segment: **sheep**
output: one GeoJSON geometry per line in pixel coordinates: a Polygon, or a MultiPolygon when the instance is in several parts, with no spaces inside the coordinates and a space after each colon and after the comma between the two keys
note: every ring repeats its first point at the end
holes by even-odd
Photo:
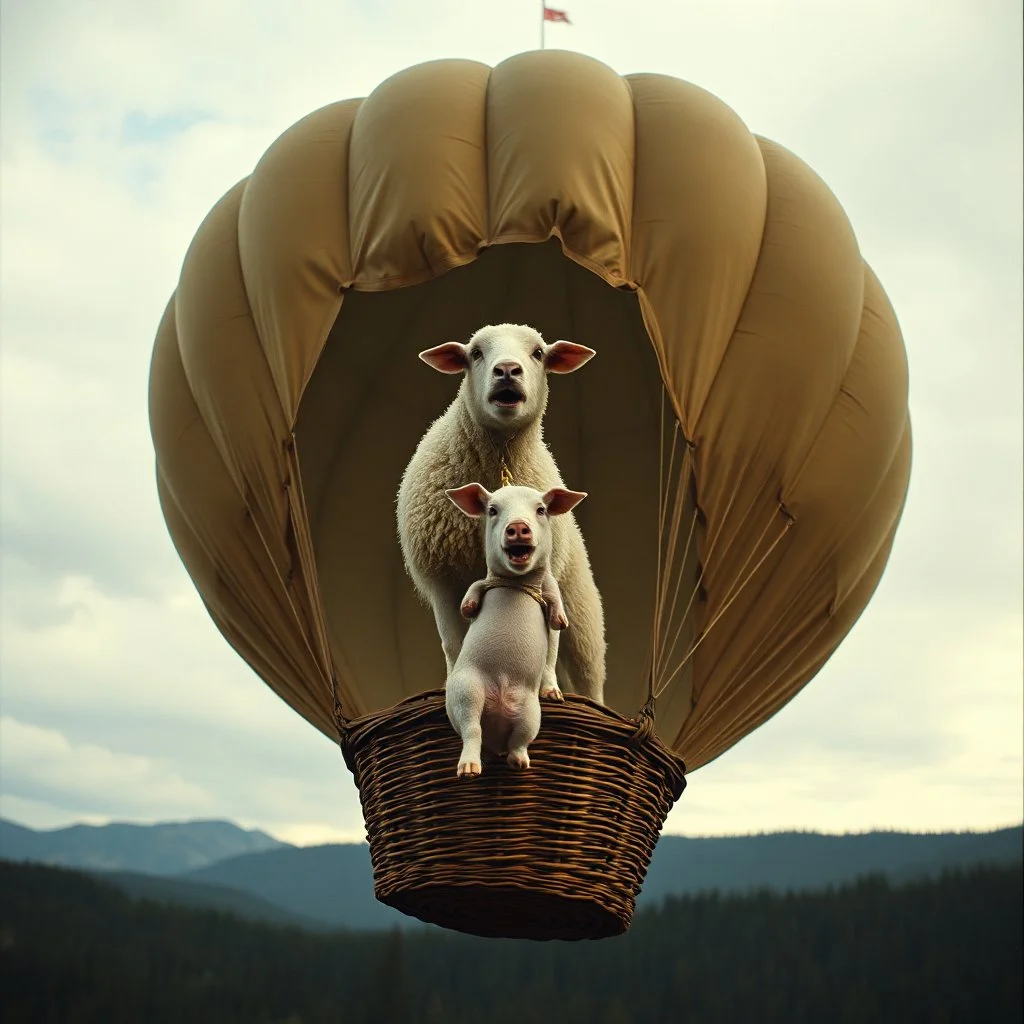
{"type": "MultiPolygon", "coordinates": [[[[398,535],[405,566],[418,594],[433,611],[449,676],[454,668],[468,627],[459,610],[466,588],[485,571],[481,528],[452,505],[445,492],[473,479],[493,489],[512,483],[544,492],[564,485],[554,458],[543,440],[542,421],[547,401],[547,373],[572,373],[594,356],[594,350],[565,340],[547,344],[537,331],[526,325],[504,324],[483,326],[464,344],[451,341],[419,353],[419,358],[442,374],[465,374],[454,400],[423,436],[403,474],[397,500],[398,535]]],[[[562,644],[552,643],[542,685],[546,689],[559,686],[603,703],[605,678],[605,638],[603,606],[580,529],[572,513],[554,519],[551,569],[562,590],[566,611],[573,623],[562,644]]]]}

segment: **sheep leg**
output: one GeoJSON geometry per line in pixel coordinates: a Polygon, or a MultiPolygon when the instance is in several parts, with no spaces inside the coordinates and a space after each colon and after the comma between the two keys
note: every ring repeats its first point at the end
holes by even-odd
{"type": "Polygon", "coordinates": [[[549,628],[548,635],[548,647],[546,663],[542,674],[540,690],[540,697],[545,699],[562,700],[563,696],[557,681],[556,668],[558,656],[560,632],[549,628]]]}
{"type": "Polygon", "coordinates": [[[451,676],[460,653],[469,624],[461,617],[461,588],[435,583],[431,596],[431,602],[446,664],[446,675],[451,676]]]}
{"type": "Polygon", "coordinates": [[[603,605],[584,552],[583,557],[574,559],[561,576],[560,585],[568,616],[572,624],[559,650],[558,671],[571,682],[573,691],[602,703],[604,699],[606,646],[603,605]]]}

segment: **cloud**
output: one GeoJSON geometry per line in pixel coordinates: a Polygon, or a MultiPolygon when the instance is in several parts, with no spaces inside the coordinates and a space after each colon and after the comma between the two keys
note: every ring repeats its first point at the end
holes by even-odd
{"type": "MultiPolygon", "coordinates": [[[[416,62],[455,55],[494,64],[539,42],[537,10],[501,2],[296,2],[287,10],[263,0],[187,0],[159,7],[118,0],[2,4],[0,116],[0,600],[3,808],[25,822],[217,816],[305,841],[362,835],[358,796],[336,748],[279,701],[234,654],[215,630],[173,551],[157,506],[147,414],[147,379],[154,332],[194,232],[213,203],[251,168],[278,134],[308,112],[337,99],[365,95],[386,76],[416,62]]],[[[652,71],[691,80],[727,101],[753,130],[790,148],[822,175],[848,211],[862,250],[892,297],[907,341],[916,447],[911,493],[892,559],[872,605],[820,676],[772,721],[692,779],[669,827],[689,833],[763,828],[982,827],[1019,819],[1024,796],[1022,610],[1022,380],[1021,9],[1007,0],[962,0],[937,7],[922,0],[689,0],[587,0],[568,26],[548,26],[548,44],[587,52],[622,73],[652,71]]]]}
{"type": "Polygon", "coordinates": [[[123,117],[121,137],[124,143],[130,146],[142,144],[166,142],[195,126],[211,119],[211,114],[187,109],[179,109],[155,115],[150,115],[141,110],[131,110],[123,117]]]}
{"type": "Polygon", "coordinates": [[[177,813],[202,811],[210,804],[209,795],[200,787],[188,782],[175,772],[149,758],[121,753],[90,743],[74,745],[59,731],[26,724],[4,715],[0,720],[0,762],[3,766],[4,786],[25,798],[71,806],[95,800],[97,794],[105,793],[114,813],[132,814],[145,813],[154,803],[177,813]]]}
{"type": "MultiPolygon", "coordinates": [[[[53,614],[32,624],[22,621],[12,627],[4,605],[2,663],[4,712],[18,729],[45,732],[48,751],[66,747],[61,765],[70,766],[72,751],[86,750],[95,761],[94,747],[130,763],[173,766],[201,797],[193,801],[171,799],[171,790],[154,788],[148,805],[131,806],[131,813],[156,820],[170,816],[221,817],[268,829],[285,838],[297,827],[303,836],[361,838],[363,830],[356,792],[339,750],[286,707],[225,644],[185,579],[161,599],[103,593],[88,578],[68,577],[60,585],[53,614]]],[[[92,785],[92,777],[80,772],[83,783],[64,789],[39,787],[38,773],[26,775],[22,763],[30,749],[16,731],[10,744],[4,729],[2,791],[20,800],[52,803],[91,820],[130,812],[118,786],[92,785]]],[[[55,768],[46,777],[51,780],[61,773],[55,768]]]]}

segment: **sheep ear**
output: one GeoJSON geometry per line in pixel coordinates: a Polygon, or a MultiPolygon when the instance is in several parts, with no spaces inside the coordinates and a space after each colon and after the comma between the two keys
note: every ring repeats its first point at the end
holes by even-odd
{"type": "Polygon", "coordinates": [[[463,372],[468,366],[469,362],[466,346],[456,342],[447,342],[430,349],[420,352],[418,357],[431,367],[443,373],[452,374],[463,372]]]}
{"type": "Polygon", "coordinates": [[[560,515],[570,511],[587,496],[587,492],[577,492],[562,488],[553,488],[545,493],[542,499],[549,515],[554,516],[560,515]]]}
{"type": "Polygon", "coordinates": [[[545,353],[545,365],[548,372],[564,374],[573,372],[587,362],[596,354],[595,350],[585,346],[563,340],[559,340],[548,346],[545,353]]]}
{"type": "Polygon", "coordinates": [[[475,482],[456,489],[449,489],[444,492],[450,500],[468,516],[478,518],[484,514],[490,501],[491,495],[483,486],[475,482]]]}

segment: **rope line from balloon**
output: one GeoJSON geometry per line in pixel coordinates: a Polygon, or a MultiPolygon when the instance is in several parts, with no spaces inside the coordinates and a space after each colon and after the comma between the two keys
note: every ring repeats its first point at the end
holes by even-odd
{"type": "Polygon", "coordinates": [[[699,512],[695,506],[683,552],[681,569],[677,574],[666,622],[665,611],[669,581],[675,561],[676,545],[686,494],[693,468],[693,455],[697,444],[685,436],[678,418],[672,417],[672,441],[667,464],[664,458],[665,416],[665,391],[660,406],[659,510],[658,523],[658,556],[656,565],[655,620],[652,641],[653,652],[648,684],[648,698],[645,708],[653,703],[656,696],[656,680],[660,675],[664,664],[672,655],[696,595],[699,591],[700,579],[691,594],[666,653],[662,640],[675,615],[683,573],[694,535],[699,512]],[[675,497],[667,552],[663,552],[666,522],[678,439],[681,435],[685,444],[680,471],[675,477],[675,497]]]}
{"type": "MultiPolygon", "coordinates": [[[[776,626],[774,630],[766,631],[761,640],[749,650],[746,656],[719,691],[722,695],[732,693],[747,681],[749,664],[760,655],[762,663],[774,662],[776,658],[789,648],[790,656],[776,674],[777,678],[799,660],[818,635],[818,630],[812,631],[802,645],[796,650],[792,651],[792,639],[779,629],[778,624],[782,619],[776,619],[776,626]],[[767,639],[774,641],[765,654],[767,639]]],[[[760,706],[756,704],[746,709],[745,716],[756,721],[760,712],[760,706]]],[[[706,713],[712,711],[716,705],[712,703],[705,708],[706,713]]],[[[823,622],[820,628],[825,628],[823,622]]]]}
{"type": "MultiPolygon", "coordinates": [[[[325,623],[318,617],[321,610],[318,599],[311,602],[312,623],[308,623],[296,602],[293,591],[295,567],[293,561],[286,574],[282,574],[277,567],[277,561],[246,499],[244,503],[245,514],[262,546],[270,565],[277,576],[293,617],[299,628],[299,635],[312,663],[317,666],[322,676],[330,679],[334,698],[336,723],[341,706],[338,698],[333,662],[328,652],[325,623]],[[307,625],[312,625],[315,641],[307,633],[307,625]],[[315,648],[317,640],[320,648],[319,654],[315,648]]],[[[284,441],[287,473],[281,485],[287,497],[300,570],[304,574],[308,585],[314,580],[313,570],[305,563],[311,559],[311,546],[303,544],[302,529],[295,524],[307,522],[294,433],[284,441]],[[310,553],[308,558],[304,558],[304,549],[310,553]]]]}
{"type": "MultiPolygon", "coordinates": [[[[661,574],[663,542],[666,516],[664,507],[659,515],[658,550],[658,579],[656,597],[655,635],[660,639],[661,635],[671,567],[675,562],[676,549],[684,503],[684,479],[688,480],[692,465],[692,444],[684,437],[686,444],[675,488],[676,500],[673,505],[672,518],[668,536],[668,550],[665,556],[665,573],[661,574]]],[[[659,490],[662,491],[662,480],[665,484],[665,505],[667,506],[668,491],[672,483],[672,464],[675,459],[677,437],[681,435],[679,424],[675,420],[667,481],[665,479],[664,466],[659,466],[659,490]]],[[[678,575],[671,608],[668,614],[669,623],[674,613],[682,576],[678,575]]],[[[693,532],[692,524],[681,561],[685,564],[693,532]]],[[[656,667],[661,661],[660,646],[655,659],[656,667]]]]}
{"type": "MultiPolygon", "coordinates": [[[[703,566],[711,561],[725,530],[725,526],[732,511],[735,498],[734,493],[723,511],[719,528],[712,538],[702,561],[700,573],[681,616],[666,655],[661,647],[654,669],[654,676],[660,675],[665,664],[674,653],[680,635],[701,588],[704,574],[703,566]]],[[[673,420],[673,433],[683,436],[687,448],[676,486],[672,534],[677,534],[685,497],[684,486],[688,484],[692,467],[692,453],[696,451],[698,445],[683,434],[678,420],[673,420]]],[[[701,513],[699,506],[695,503],[688,538],[679,572],[676,576],[676,585],[672,608],[669,615],[670,623],[674,615],[678,590],[682,582],[686,558],[695,528],[701,513]]],[[[665,583],[656,597],[656,605],[660,605],[655,628],[660,635],[661,629],[661,614],[665,598],[665,583]]],[[[674,538],[670,536],[670,549],[666,557],[668,573],[674,561],[674,538]]],[[[659,571],[661,564],[662,534],[658,533],[659,571]]],[[[675,447],[674,443],[670,460],[674,455],[675,447]]],[[[671,483],[671,468],[668,476],[671,483]]],[[[664,515],[659,520],[664,523],[664,515]]],[[[665,471],[661,466],[660,473],[665,471]]]]}
{"type": "MultiPolygon", "coordinates": [[[[284,444],[289,473],[283,485],[288,495],[289,503],[297,505],[297,509],[293,509],[292,524],[300,567],[306,579],[307,586],[314,591],[311,602],[312,626],[320,653],[319,660],[309,639],[302,629],[303,638],[315,663],[319,662],[320,671],[329,679],[332,702],[331,715],[340,737],[348,723],[338,691],[337,672],[329,641],[326,621],[323,615],[323,606],[319,596],[315,563],[311,539],[305,531],[308,523],[308,514],[297,447],[296,435],[291,433],[284,444]]],[[[303,621],[287,586],[285,591],[294,615],[301,626],[303,621]]]]}
{"type": "MultiPolygon", "coordinates": [[[[703,631],[682,660],[664,682],[654,692],[655,699],[660,696],[689,661],[700,645],[736,599],[764,562],[772,553],[788,532],[795,520],[789,515],[785,520],[785,525],[762,556],[738,586],[734,583],[734,590],[724,603],[722,607],[703,631]]],[[[773,513],[773,520],[780,510],[785,514],[784,506],[780,506],[779,510],[773,513]]]]}
{"type": "Polygon", "coordinates": [[[658,541],[655,589],[655,608],[647,698],[640,715],[653,718],[655,702],[673,682],[691,660],[697,650],[787,534],[795,519],[781,500],[765,524],[727,591],[722,606],[691,644],[682,659],[668,671],[694,602],[701,591],[706,570],[722,537],[735,500],[735,492],[731,497],[701,562],[697,578],[681,615],[677,617],[678,597],[701,509],[695,501],[689,529],[669,603],[669,588],[678,549],[677,540],[692,473],[697,444],[686,436],[678,419],[673,415],[672,437],[668,460],[665,459],[665,396],[663,391],[660,413],[658,541]],[[785,518],[784,526],[752,567],[747,571],[774,522],[780,514],[785,518]],[[679,437],[683,438],[685,445],[677,476],[674,471],[679,437]],[[676,624],[670,641],[664,635],[672,628],[673,620],[676,624]]]}
{"type": "MultiPolygon", "coordinates": [[[[771,517],[766,523],[757,539],[737,573],[736,579],[725,595],[725,604],[722,610],[709,625],[708,630],[713,625],[732,602],[749,579],[750,575],[744,579],[737,590],[738,582],[760,546],[777,513],[773,512],[771,517]]],[[[675,652],[677,642],[685,624],[694,600],[699,592],[705,575],[704,566],[710,559],[713,552],[714,541],[708,552],[686,607],[678,624],[667,654],[663,661],[667,662],[675,652]]],[[[691,521],[691,535],[697,519],[696,512],[691,521]]],[[[682,571],[677,575],[677,588],[682,579],[682,571]]],[[[664,662],[659,662],[658,669],[659,674],[664,666],[664,662]]],[[[724,531],[720,529],[715,538],[715,543],[724,531]]],[[[685,566],[685,554],[683,563],[685,566]]]]}
{"type": "MultiPolygon", "coordinates": [[[[665,394],[663,389],[659,406],[659,493],[657,527],[657,549],[654,603],[654,618],[650,651],[651,657],[648,678],[648,696],[640,712],[641,719],[654,718],[655,708],[656,677],[662,656],[660,644],[665,593],[672,558],[663,558],[663,546],[668,505],[668,493],[672,475],[671,470],[674,463],[678,435],[682,432],[678,419],[673,416],[672,442],[667,464],[665,457],[665,394]],[[666,480],[666,464],[668,471],[666,480]]],[[[677,482],[677,506],[680,489],[677,482]]]]}
{"type": "MultiPolygon", "coordinates": [[[[292,432],[285,445],[289,466],[289,477],[286,483],[289,501],[297,505],[299,528],[293,527],[300,565],[309,583],[315,583],[317,579],[314,550],[311,537],[304,526],[308,523],[308,507],[306,501],[295,436],[292,432]]],[[[312,625],[320,656],[322,670],[333,679],[334,673],[326,620],[321,602],[317,593],[311,603],[312,625]]]]}
{"type": "MultiPolygon", "coordinates": [[[[665,662],[671,658],[675,651],[676,645],[693,603],[699,591],[702,575],[701,574],[687,602],[685,609],[680,617],[675,631],[666,653],[664,647],[659,648],[659,654],[655,667],[655,673],[659,674],[665,662]]],[[[690,525],[681,561],[681,567],[685,566],[695,532],[699,514],[696,508],[691,518],[690,525]]],[[[673,592],[672,602],[667,618],[669,625],[674,619],[683,577],[682,569],[676,576],[676,582],[673,592]]],[[[677,502],[681,510],[683,501],[677,502]]],[[[671,565],[671,556],[668,563],[671,565]]]]}

